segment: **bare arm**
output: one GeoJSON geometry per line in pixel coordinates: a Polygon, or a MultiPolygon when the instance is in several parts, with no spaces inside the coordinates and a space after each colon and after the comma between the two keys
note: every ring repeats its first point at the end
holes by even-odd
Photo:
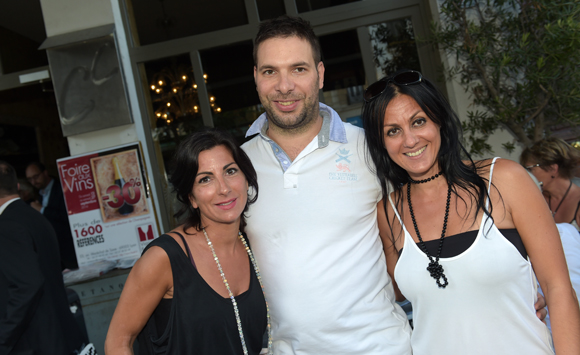
{"type": "Polygon", "coordinates": [[[393,244],[393,239],[391,235],[391,230],[388,225],[386,213],[383,204],[382,199],[377,205],[377,215],[379,230],[383,245],[387,266],[387,270],[392,281],[396,297],[396,301],[401,302],[407,299],[402,294],[395,281],[394,275],[394,271],[398,258],[397,250],[393,244]]]}
{"type": "Polygon", "coordinates": [[[580,308],[571,284],[559,234],[548,207],[543,197],[531,179],[522,167],[514,162],[504,159],[496,161],[497,176],[494,172],[494,183],[499,190],[505,203],[508,218],[511,218],[521,237],[539,282],[545,295],[545,299],[550,311],[550,316],[556,353],[560,354],[580,354],[580,308]]]}
{"type": "Polygon", "coordinates": [[[158,247],[152,247],[138,260],[128,277],[109,327],[105,343],[105,355],[122,355],[133,354],[133,344],[137,336],[143,328],[162,298],[166,295],[172,295],[173,282],[170,261],[164,250],[158,247]]]}

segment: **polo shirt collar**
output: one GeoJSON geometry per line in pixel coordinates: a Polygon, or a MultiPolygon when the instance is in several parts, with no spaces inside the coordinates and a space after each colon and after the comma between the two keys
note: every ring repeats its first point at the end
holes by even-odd
{"type": "MultiPolygon", "coordinates": [[[[324,147],[328,145],[329,140],[341,143],[347,143],[346,132],[344,125],[337,112],[330,107],[322,103],[319,103],[320,114],[323,118],[323,123],[320,131],[318,135],[319,147],[324,147]]],[[[267,115],[265,112],[256,119],[246,133],[246,137],[248,137],[259,133],[262,138],[270,141],[271,139],[267,136],[268,124],[267,115]]]]}

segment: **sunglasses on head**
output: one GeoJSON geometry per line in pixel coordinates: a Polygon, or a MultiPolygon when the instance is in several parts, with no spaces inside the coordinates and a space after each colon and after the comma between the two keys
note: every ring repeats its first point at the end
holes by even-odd
{"type": "Polygon", "coordinates": [[[384,92],[384,91],[390,83],[393,83],[400,86],[403,86],[415,84],[422,82],[422,75],[420,72],[412,70],[408,70],[397,74],[391,77],[386,77],[370,85],[365,91],[363,96],[366,103],[371,101],[384,92]]]}

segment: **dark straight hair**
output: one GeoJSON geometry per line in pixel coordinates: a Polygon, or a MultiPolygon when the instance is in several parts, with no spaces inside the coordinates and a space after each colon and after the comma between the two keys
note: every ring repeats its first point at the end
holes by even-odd
{"type": "Polygon", "coordinates": [[[317,66],[321,59],[321,51],[319,42],[309,22],[299,17],[294,17],[283,15],[274,19],[264,21],[260,23],[258,33],[254,41],[253,56],[255,65],[257,65],[257,51],[260,44],[268,39],[277,38],[286,38],[294,36],[307,41],[311,45],[314,61],[317,66]]]}
{"type": "Polygon", "coordinates": [[[474,162],[461,142],[462,138],[462,129],[460,120],[452,109],[447,100],[435,87],[429,80],[423,77],[421,83],[406,85],[397,85],[391,82],[380,95],[363,105],[362,113],[363,125],[368,146],[367,155],[367,163],[373,163],[382,188],[385,211],[388,197],[388,183],[391,183],[395,191],[395,206],[401,210],[403,202],[402,186],[410,181],[408,173],[391,159],[385,148],[384,129],[384,122],[385,114],[388,104],[397,96],[406,95],[415,100],[431,121],[438,125],[440,129],[441,143],[437,158],[440,169],[447,180],[452,186],[452,192],[459,197],[456,186],[467,192],[472,196],[476,203],[476,215],[482,209],[491,216],[491,203],[489,210],[484,206],[488,196],[486,180],[477,173],[485,166],[474,162]],[[462,161],[468,160],[467,165],[462,161]]]}
{"type": "Polygon", "coordinates": [[[256,201],[258,196],[258,191],[257,174],[249,158],[228,133],[214,129],[209,129],[196,132],[187,137],[179,146],[173,160],[173,170],[169,180],[172,185],[177,199],[181,204],[181,208],[173,215],[178,219],[185,215],[184,226],[185,231],[194,226],[198,232],[202,229],[201,220],[199,209],[196,209],[191,205],[190,198],[199,167],[199,156],[202,151],[209,150],[218,146],[224,146],[230,151],[236,163],[245,176],[249,186],[252,191],[252,196],[248,196],[248,199],[240,220],[240,230],[243,230],[246,224],[245,219],[245,215],[250,205],[256,201]]]}

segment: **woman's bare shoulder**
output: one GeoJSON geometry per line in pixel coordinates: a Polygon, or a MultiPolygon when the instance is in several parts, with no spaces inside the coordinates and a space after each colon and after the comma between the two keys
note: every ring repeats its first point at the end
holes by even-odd
{"type": "Polygon", "coordinates": [[[133,270],[137,269],[139,271],[143,269],[147,272],[152,272],[161,271],[168,266],[170,269],[170,262],[169,257],[166,251],[162,247],[155,245],[150,246],[136,263],[133,268],[133,270]]]}
{"type": "Polygon", "coordinates": [[[524,177],[529,178],[529,176],[525,170],[520,164],[509,159],[497,158],[494,162],[494,158],[477,160],[473,161],[463,161],[466,166],[474,166],[479,176],[487,180],[489,177],[491,169],[493,168],[493,178],[494,182],[499,179],[499,180],[524,177]]]}
{"type": "Polygon", "coordinates": [[[518,183],[521,179],[525,179],[527,181],[531,179],[525,168],[518,163],[512,160],[508,159],[497,159],[494,164],[493,173],[494,181],[497,177],[497,179],[506,180],[506,182],[518,183]]]}

